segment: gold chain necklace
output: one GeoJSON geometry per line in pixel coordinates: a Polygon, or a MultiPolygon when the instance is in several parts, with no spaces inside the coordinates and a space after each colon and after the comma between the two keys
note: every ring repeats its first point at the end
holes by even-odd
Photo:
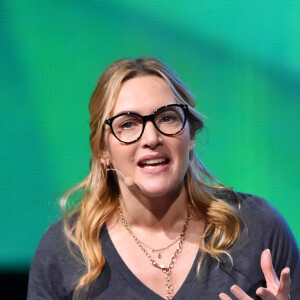
{"type": "Polygon", "coordinates": [[[152,248],[146,244],[142,241],[140,239],[140,243],[142,244],[151,250],[153,253],[158,252],[158,256],[156,256],[160,259],[162,258],[162,254],[161,253],[172,246],[173,245],[179,241],[180,237],[179,235],[172,243],[167,246],[159,249],[156,249],[152,248]]]}
{"type": "Polygon", "coordinates": [[[173,298],[174,294],[174,289],[172,279],[172,270],[174,266],[177,261],[179,255],[182,250],[188,225],[190,218],[189,208],[187,214],[187,216],[184,223],[182,231],[180,235],[178,244],[174,253],[168,266],[159,264],[153,259],[147,251],[142,245],[141,241],[136,237],[129,227],[129,226],[124,217],[122,209],[120,203],[119,205],[120,216],[124,226],[132,237],[139,247],[150,261],[153,266],[159,269],[165,274],[166,278],[165,282],[166,290],[166,298],[167,300],[171,300],[173,298]]]}

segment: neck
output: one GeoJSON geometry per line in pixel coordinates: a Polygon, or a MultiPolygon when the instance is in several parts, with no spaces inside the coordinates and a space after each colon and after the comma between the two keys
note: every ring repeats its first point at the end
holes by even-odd
{"type": "Polygon", "coordinates": [[[128,193],[126,190],[121,193],[120,203],[123,211],[124,217],[131,228],[137,228],[149,231],[163,231],[167,232],[171,231],[175,231],[182,226],[182,223],[185,219],[187,215],[187,195],[184,187],[181,187],[177,190],[169,193],[163,196],[151,197],[135,193],[128,193]]]}

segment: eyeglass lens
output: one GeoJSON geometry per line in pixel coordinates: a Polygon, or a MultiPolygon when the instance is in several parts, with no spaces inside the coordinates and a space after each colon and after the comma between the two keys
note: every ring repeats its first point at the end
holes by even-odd
{"type": "MultiPolygon", "coordinates": [[[[154,122],[156,126],[163,134],[172,135],[177,133],[182,130],[185,120],[185,114],[183,108],[179,106],[171,106],[169,107],[163,107],[159,109],[154,113],[153,118],[154,122]]],[[[143,119],[140,115],[132,113],[128,113],[130,114],[121,115],[114,119],[112,123],[112,127],[113,131],[117,138],[124,142],[131,142],[136,140],[140,137],[142,133],[144,128],[143,119]]]]}

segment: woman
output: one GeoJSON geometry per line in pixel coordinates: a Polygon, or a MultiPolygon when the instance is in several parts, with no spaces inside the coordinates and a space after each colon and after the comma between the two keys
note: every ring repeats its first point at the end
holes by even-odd
{"type": "Polygon", "coordinates": [[[66,194],[62,201],[64,221],[51,226],[41,241],[33,261],[30,274],[28,299],[145,299],[230,299],[230,287],[233,295],[240,300],[256,298],[256,293],[264,299],[291,299],[300,299],[300,266],[299,251],[293,236],[282,217],[266,202],[260,198],[235,192],[220,185],[207,171],[194,153],[195,135],[203,126],[202,118],[194,109],[195,103],[178,78],[160,61],[150,58],[142,58],[135,60],[124,59],[116,62],[105,70],[90,100],[91,128],[90,140],[92,155],[89,176],[66,194]],[[79,189],[83,189],[82,199],[67,210],[70,195],[79,189]],[[280,281],[276,278],[281,273],[280,281]]]}

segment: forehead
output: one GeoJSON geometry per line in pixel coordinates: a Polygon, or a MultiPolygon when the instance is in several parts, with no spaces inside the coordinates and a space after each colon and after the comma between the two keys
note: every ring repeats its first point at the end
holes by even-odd
{"type": "Polygon", "coordinates": [[[113,109],[112,114],[113,115],[128,111],[136,112],[140,114],[150,114],[158,108],[165,105],[175,103],[175,99],[172,91],[168,83],[163,79],[157,76],[143,76],[130,79],[124,82],[121,87],[120,91],[118,95],[116,103],[113,109]]]}

